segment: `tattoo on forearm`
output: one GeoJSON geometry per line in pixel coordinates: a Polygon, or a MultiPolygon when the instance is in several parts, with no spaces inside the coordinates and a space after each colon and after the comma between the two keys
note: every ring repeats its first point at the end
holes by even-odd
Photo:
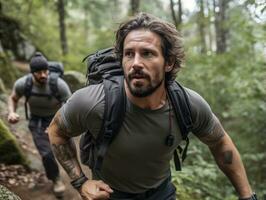
{"type": "Polygon", "coordinates": [[[77,157],[75,145],[73,139],[71,139],[65,144],[52,144],[52,148],[54,153],[55,153],[56,157],[69,176],[71,179],[75,179],[79,177],[81,172],[81,169],[77,159],[77,157]]]}
{"type": "Polygon", "coordinates": [[[232,164],[233,156],[233,155],[232,151],[228,151],[230,150],[226,151],[223,153],[224,160],[224,164],[232,164]]]}

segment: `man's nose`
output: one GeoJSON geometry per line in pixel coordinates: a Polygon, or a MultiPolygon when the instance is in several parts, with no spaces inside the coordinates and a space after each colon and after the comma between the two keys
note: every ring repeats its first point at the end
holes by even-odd
{"type": "Polygon", "coordinates": [[[45,72],[41,72],[41,77],[47,77],[47,73],[45,72]]]}
{"type": "Polygon", "coordinates": [[[143,65],[141,57],[139,54],[135,54],[132,65],[133,68],[141,68],[143,65]]]}

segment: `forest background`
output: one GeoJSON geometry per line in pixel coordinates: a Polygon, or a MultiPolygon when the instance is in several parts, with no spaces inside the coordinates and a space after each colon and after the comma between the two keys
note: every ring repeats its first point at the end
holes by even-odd
{"type": "MultiPolygon", "coordinates": [[[[114,42],[114,33],[119,23],[128,17],[142,11],[150,13],[170,22],[174,23],[183,36],[186,56],[186,62],[184,67],[178,75],[177,81],[201,94],[210,104],[214,113],[218,116],[227,131],[233,139],[240,152],[246,168],[252,188],[256,191],[261,199],[266,193],[266,156],[265,152],[266,142],[266,67],[265,63],[266,45],[265,23],[266,19],[266,3],[262,0],[144,0],[46,0],[12,0],[8,1],[0,0],[0,47],[1,59],[0,66],[9,62],[11,71],[13,62],[28,62],[35,51],[40,51],[50,60],[57,60],[63,62],[66,70],[76,70],[86,75],[86,66],[81,60],[87,55],[99,49],[111,46],[114,42]]],[[[177,196],[182,200],[200,199],[209,200],[236,200],[236,194],[229,182],[218,169],[207,148],[192,137],[188,155],[184,164],[182,173],[173,171],[173,180],[177,188],[177,196]]],[[[6,76],[9,72],[5,70],[5,75],[1,72],[0,76],[4,85],[10,89],[14,81],[20,74],[6,76]]]]}

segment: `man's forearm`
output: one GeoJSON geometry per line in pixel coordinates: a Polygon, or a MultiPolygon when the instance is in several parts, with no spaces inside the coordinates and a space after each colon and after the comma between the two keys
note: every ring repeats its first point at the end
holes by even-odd
{"type": "Polygon", "coordinates": [[[71,180],[74,180],[80,177],[82,171],[77,157],[76,147],[74,141],[71,137],[72,137],[71,133],[68,132],[61,118],[61,116],[59,112],[57,112],[48,129],[49,137],[53,152],[54,152],[55,156],[59,162],[65,170],[69,176],[71,180]]]}
{"type": "Polygon", "coordinates": [[[52,143],[52,148],[55,155],[57,159],[64,169],[69,176],[71,180],[74,180],[80,177],[81,173],[81,168],[78,161],[77,156],[75,144],[73,139],[70,139],[65,142],[67,143],[58,144],[52,143]]]}
{"type": "Polygon", "coordinates": [[[13,93],[10,97],[9,95],[8,102],[8,112],[11,113],[16,112],[17,105],[17,101],[15,98],[14,100],[13,93]]]}
{"type": "Polygon", "coordinates": [[[246,197],[250,197],[252,192],[250,187],[244,167],[239,154],[236,148],[231,139],[225,131],[217,118],[215,117],[216,121],[211,133],[199,138],[203,142],[208,145],[215,159],[218,166],[230,180],[236,191],[241,198],[246,197]]]}
{"type": "Polygon", "coordinates": [[[244,166],[242,162],[239,154],[235,146],[230,138],[226,133],[215,146],[211,146],[210,149],[219,167],[230,180],[240,197],[250,197],[252,192],[248,180],[244,166]]]}

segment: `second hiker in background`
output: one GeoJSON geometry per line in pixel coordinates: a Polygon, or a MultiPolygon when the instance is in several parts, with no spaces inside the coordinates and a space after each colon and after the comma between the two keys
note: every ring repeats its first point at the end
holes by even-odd
{"type": "Polygon", "coordinates": [[[21,117],[16,112],[17,106],[20,99],[24,96],[25,98],[25,107],[26,117],[29,118],[29,124],[28,126],[31,132],[36,148],[41,156],[43,165],[46,173],[47,178],[53,182],[53,190],[56,196],[62,196],[65,190],[65,186],[60,177],[59,168],[52,152],[48,136],[47,129],[54,115],[66,100],[71,96],[71,92],[68,86],[64,80],[60,78],[60,73],[62,73],[62,69],[58,69],[58,75],[53,67],[50,73],[47,60],[41,53],[37,52],[30,60],[30,69],[31,73],[20,78],[15,83],[12,92],[8,100],[8,111],[9,109],[8,120],[9,123],[17,123],[21,117]],[[29,107],[30,115],[28,115],[28,105],[29,107]]]}

